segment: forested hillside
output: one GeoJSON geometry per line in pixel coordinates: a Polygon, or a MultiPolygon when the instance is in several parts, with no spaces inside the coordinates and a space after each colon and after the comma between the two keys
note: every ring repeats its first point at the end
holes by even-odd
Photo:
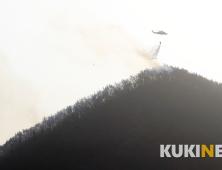
{"type": "Polygon", "coordinates": [[[114,85],[108,85],[102,90],[78,101],[74,105],[60,111],[56,114],[44,118],[42,122],[37,124],[33,127],[19,132],[2,146],[0,146],[0,170],[50,170],[116,170],[145,170],[149,169],[168,170],[177,169],[181,170],[194,169],[220,169],[222,166],[222,158],[160,158],[160,144],[222,144],[222,84],[208,80],[196,74],[192,74],[183,69],[173,68],[171,72],[160,70],[145,70],[130,78],[114,85]]]}

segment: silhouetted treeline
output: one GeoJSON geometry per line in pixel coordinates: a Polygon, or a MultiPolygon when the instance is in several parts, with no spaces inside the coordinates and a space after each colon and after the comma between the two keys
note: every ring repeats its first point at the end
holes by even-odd
{"type": "Polygon", "coordinates": [[[159,148],[160,144],[212,144],[222,143],[222,135],[221,137],[222,126],[221,122],[222,116],[222,84],[208,80],[196,74],[192,74],[183,69],[174,68],[169,72],[163,69],[145,70],[130,78],[114,85],[108,85],[102,90],[88,97],[78,100],[74,105],[60,111],[56,114],[48,117],[44,117],[41,123],[36,124],[35,126],[17,133],[14,137],[10,138],[3,146],[0,146],[0,169],[43,169],[124,169],[170,169],[174,168],[181,169],[197,168],[208,169],[208,167],[213,167],[218,170],[218,166],[222,166],[222,161],[204,159],[175,159],[159,158],[159,148]]]}

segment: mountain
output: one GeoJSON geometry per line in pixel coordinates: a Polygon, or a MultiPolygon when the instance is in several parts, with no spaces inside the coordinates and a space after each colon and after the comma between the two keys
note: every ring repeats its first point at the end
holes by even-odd
{"type": "Polygon", "coordinates": [[[132,76],[128,79],[114,85],[108,85],[102,90],[90,96],[77,101],[74,105],[60,111],[57,114],[44,118],[42,122],[17,134],[0,147],[0,170],[50,170],[101,170],[145,170],[150,169],[167,170],[178,169],[182,170],[193,169],[219,169],[222,165],[221,158],[211,158],[207,156],[204,158],[174,158],[160,157],[160,145],[174,144],[176,145],[183,144],[205,144],[208,148],[210,144],[222,144],[222,84],[207,79],[179,68],[172,68],[170,72],[163,70],[144,70],[135,76],[132,76]]]}

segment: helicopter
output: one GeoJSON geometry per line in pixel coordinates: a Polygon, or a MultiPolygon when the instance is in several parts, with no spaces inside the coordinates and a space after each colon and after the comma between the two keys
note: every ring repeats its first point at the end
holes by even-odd
{"type": "MultiPolygon", "coordinates": [[[[151,59],[156,59],[160,50],[161,44],[161,40],[159,44],[155,49],[151,59]]],[[[163,31],[156,31],[152,30],[153,33],[156,34],[163,35],[167,35],[167,33],[163,31]]]]}
{"type": "Polygon", "coordinates": [[[152,29],[152,31],[154,34],[167,35],[167,33],[163,31],[153,31],[152,29]]]}

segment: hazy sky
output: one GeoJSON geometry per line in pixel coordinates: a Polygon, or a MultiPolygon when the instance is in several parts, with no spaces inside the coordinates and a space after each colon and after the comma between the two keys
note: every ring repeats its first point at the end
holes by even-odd
{"type": "Polygon", "coordinates": [[[74,104],[77,99],[91,94],[108,84],[112,84],[137,73],[143,69],[165,64],[181,67],[209,78],[222,82],[222,71],[220,64],[222,53],[220,49],[220,40],[222,36],[220,20],[222,13],[220,9],[220,1],[203,1],[149,0],[73,0],[40,0],[36,1],[26,0],[16,1],[12,0],[0,0],[0,145],[20,130],[32,126],[45,116],[53,114],[69,105],[74,104]],[[152,50],[158,45],[161,40],[162,44],[157,61],[148,59],[152,54],[152,50]],[[168,36],[161,36],[151,33],[152,28],[167,31],[168,36]]]}

